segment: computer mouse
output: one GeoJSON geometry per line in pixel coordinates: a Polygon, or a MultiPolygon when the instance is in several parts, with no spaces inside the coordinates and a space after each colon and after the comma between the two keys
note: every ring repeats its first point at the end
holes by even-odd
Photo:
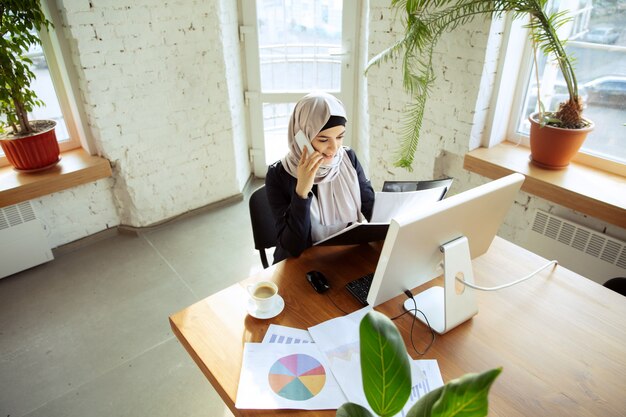
{"type": "Polygon", "coordinates": [[[330,286],[325,276],[321,272],[313,270],[306,273],[306,277],[309,282],[318,293],[322,293],[328,290],[330,286]]]}

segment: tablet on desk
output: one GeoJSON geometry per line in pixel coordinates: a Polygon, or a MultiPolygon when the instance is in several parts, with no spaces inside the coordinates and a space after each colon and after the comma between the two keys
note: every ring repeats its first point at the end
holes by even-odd
{"type": "Polygon", "coordinates": [[[315,243],[314,246],[352,245],[384,240],[386,236],[389,225],[388,223],[353,223],[353,224],[342,230],[322,240],[315,243]]]}

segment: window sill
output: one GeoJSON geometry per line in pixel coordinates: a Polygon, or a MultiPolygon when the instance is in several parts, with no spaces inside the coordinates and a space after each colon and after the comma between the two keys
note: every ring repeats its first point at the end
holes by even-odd
{"type": "Polygon", "coordinates": [[[0,207],[8,206],[60,191],[108,177],[112,175],[111,167],[109,161],[103,158],[89,155],[84,149],[77,149],[62,153],[62,159],[55,167],[48,170],[36,173],[21,173],[16,171],[10,166],[0,168],[0,207]]]}
{"type": "Polygon", "coordinates": [[[523,191],[626,229],[626,192],[626,177],[610,173],[578,163],[572,163],[564,170],[547,170],[536,167],[529,162],[529,149],[505,142],[490,148],[479,148],[466,154],[464,160],[464,168],[470,171],[492,179],[496,179],[515,172],[525,175],[526,179],[522,187],[523,191]]]}

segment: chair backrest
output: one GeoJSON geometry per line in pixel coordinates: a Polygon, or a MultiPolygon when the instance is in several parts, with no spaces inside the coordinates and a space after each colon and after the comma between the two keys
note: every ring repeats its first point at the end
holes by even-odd
{"type": "Polygon", "coordinates": [[[445,178],[445,179],[417,181],[385,181],[383,185],[382,191],[387,192],[398,192],[415,191],[435,188],[440,187],[446,187],[442,197],[442,199],[449,190],[453,180],[452,178],[445,178]]]}
{"type": "Polygon", "coordinates": [[[276,233],[274,220],[268,200],[265,186],[263,185],[251,194],[249,202],[249,209],[255,247],[259,252],[264,268],[269,266],[265,250],[276,246],[276,233]]]}
{"type": "Polygon", "coordinates": [[[615,278],[610,279],[602,285],[606,286],[605,287],[610,289],[623,295],[626,296],[626,277],[617,277],[615,278]]]}

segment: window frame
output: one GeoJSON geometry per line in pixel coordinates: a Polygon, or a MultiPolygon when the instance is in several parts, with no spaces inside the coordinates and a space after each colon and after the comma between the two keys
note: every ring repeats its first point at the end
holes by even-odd
{"type": "MultiPolygon", "coordinates": [[[[528,29],[523,27],[526,23],[526,19],[514,19],[509,14],[505,18],[505,28],[500,49],[500,55],[497,72],[497,77],[491,102],[492,116],[481,145],[485,147],[491,147],[505,141],[529,148],[529,136],[516,132],[522,113],[527,86],[526,84],[533,65],[532,48],[528,34],[528,29]]],[[[590,152],[581,150],[572,160],[576,162],[622,176],[626,176],[626,165],[612,160],[606,159],[590,152]]]]}
{"type": "MultiPolygon", "coordinates": [[[[72,66],[67,66],[66,62],[72,63],[67,44],[63,43],[56,28],[63,28],[60,15],[56,9],[54,0],[42,0],[41,6],[45,16],[53,23],[53,27],[40,29],[38,33],[54,89],[68,131],[69,139],[58,141],[60,150],[64,152],[83,147],[89,154],[94,154],[93,140],[87,135],[89,131],[84,123],[86,119],[83,109],[78,105],[77,94],[78,89],[76,83],[77,78],[72,66]]],[[[0,157],[0,167],[10,165],[3,153],[0,157]]]]}
{"type": "MultiPolygon", "coordinates": [[[[265,135],[265,118],[263,113],[265,104],[279,104],[294,105],[305,94],[312,90],[308,88],[302,90],[295,88],[288,89],[284,91],[262,91],[261,81],[261,60],[259,52],[259,36],[257,30],[257,2],[252,0],[241,0],[240,5],[243,12],[240,32],[244,41],[245,69],[244,80],[244,92],[248,113],[248,122],[250,137],[250,152],[254,174],[258,177],[264,177],[267,171],[266,156],[270,153],[266,150],[265,135]]],[[[356,120],[354,107],[356,103],[355,96],[357,85],[356,68],[359,61],[358,39],[362,2],[355,0],[342,0],[342,47],[330,53],[339,61],[342,68],[339,91],[329,91],[342,101],[346,110],[348,120],[356,120]]],[[[357,131],[348,128],[344,141],[345,145],[352,146],[352,141],[357,131]]]]}

